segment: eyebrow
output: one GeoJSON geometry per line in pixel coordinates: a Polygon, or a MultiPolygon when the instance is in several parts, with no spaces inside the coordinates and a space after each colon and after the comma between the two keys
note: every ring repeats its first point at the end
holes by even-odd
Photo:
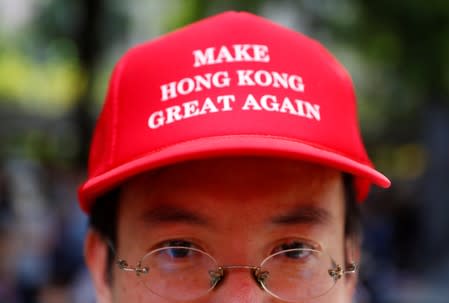
{"type": "MultiPolygon", "coordinates": [[[[162,206],[159,206],[146,211],[140,216],[140,219],[152,225],[168,223],[183,223],[202,226],[212,226],[211,221],[207,218],[198,214],[198,213],[184,208],[170,205],[166,205],[162,206]]],[[[331,213],[327,210],[323,208],[311,205],[302,206],[297,206],[281,214],[271,218],[270,222],[274,224],[281,225],[307,224],[314,225],[328,225],[332,219],[331,213]]]]}
{"type": "Polygon", "coordinates": [[[331,213],[327,210],[318,206],[308,205],[306,206],[302,205],[294,208],[284,213],[274,217],[271,220],[272,223],[282,225],[304,224],[319,225],[325,225],[329,224],[332,219],[331,213]]]}
{"type": "Polygon", "coordinates": [[[166,205],[162,206],[159,206],[146,211],[139,218],[148,223],[156,225],[156,224],[171,223],[185,223],[195,225],[210,225],[210,220],[202,216],[197,213],[180,207],[176,207],[171,205],[166,205]]]}

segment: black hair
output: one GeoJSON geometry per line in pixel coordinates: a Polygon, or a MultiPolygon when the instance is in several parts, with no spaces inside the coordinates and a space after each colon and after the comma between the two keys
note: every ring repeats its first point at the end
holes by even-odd
{"type": "Polygon", "coordinates": [[[353,175],[347,174],[349,173],[344,173],[343,176],[344,196],[345,202],[345,222],[344,231],[346,237],[352,237],[359,238],[361,234],[361,215],[359,203],[357,202],[353,175]]]}
{"type": "MultiPolygon", "coordinates": [[[[117,226],[120,195],[120,189],[119,187],[99,197],[93,205],[90,213],[89,224],[91,228],[98,232],[108,246],[108,252],[106,278],[108,281],[112,281],[112,271],[115,255],[114,251],[117,241],[117,226]]],[[[351,174],[343,173],[343,181],[345,201],[345,213],[344,232],[346,238],[359,238],[361,233],[360,209],[355,197],[354,178],[351,174]]]]}
{"type": "Polygon", "coordinates": [[[107,268],[106,277],[109,282],[112,281],[112,272],[115,255],[114,251],[116,247],[117,239],[118,212],[120,195],[120,186],[114,190],[110,191],[96,199],[91,209],[89,219],[89,226],[100,235],[108,246],[107,268]]]}

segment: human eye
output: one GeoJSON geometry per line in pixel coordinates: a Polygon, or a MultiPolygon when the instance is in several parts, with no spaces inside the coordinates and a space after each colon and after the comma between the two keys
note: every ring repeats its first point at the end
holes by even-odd
{"type": "Polygon", "coordinates": [[[171,240],[164,242],[163,246],[161,246],[165,249],[161,250],[170,257],[173,258],[185,258],[189,256],[191,256],[194,251],[194,250],[190,249],[195,247],[195,245],[191,242],[190,241],[175,239],[177,240],[171,240]]]}
{"type": "Polygon", "coordinates": [[[308,241],[300,239],[291,239],[283,241],[274,248],[271,255],[280,258],[286,258],[290,259],[295,260],[295,259],[300,260],[304,259],[311,255],[315,252],[316,245],[314,245],[308,241]]]}
{"type": "Polygon", "coordinates": [[[295,238],[290,239],[284,239],[275,244],[270,255],[261,262],[260,266],[264,273],[269,273],[271,280],[278,279],[282,282],[285,277],[289,277],[287,280],[295,279],[304,276],[304,277],[308,276],[311,271],[314,271],[318,264],[320,264],[320,254],[318,248],[321,247],[311,241],[295,238]]]}
{"type": "Polygon", "coordinates": [[[193,242],[188,240],[180,239],[169,240],[165,241],[158,245],[160,247],[156,251],[155,255],[159,256],[161,258],[165,258],[175,260],[183,260],[190,258],[194,258],[201,252],[201,248],[193,242]]]}
{"type": "Polygon", "coordinates": [[[160,243],[157,248],[148,254],[144,259],[144,263],[148,265],[151,268],[157,268],[162,271],[177,272],[185,270],[190,270],[200,264],[204,263],[203,259],[207,259],[208,255],[201,250],[200,246],[196,245],[193,241],[182,239],[175,239],[166,241],[160,243]]]}

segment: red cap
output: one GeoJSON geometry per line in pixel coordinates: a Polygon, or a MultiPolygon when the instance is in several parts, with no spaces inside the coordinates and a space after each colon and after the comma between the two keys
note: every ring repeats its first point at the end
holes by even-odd
{"type": "Polygon", "coordinates": [[[248,13],[226,12],[195,23],[150,42],[139,45],[128,51],[117,64],[110,81],[106,101],[96,127],[90,153],[88,180],[78,189],[81,208],[88,213],[94,199],[134,175],[163,166],[189,160],[221,156],[248,155],[282,157],[312,162],[335,168],[354,175],[357,198],[360,202],[366,197],[371,183],[387,188],[391,181],[374,169],[367,155],[360,136],[353,85],[347,72],[326,49],[312,39],[265,19],[248,13]]]}

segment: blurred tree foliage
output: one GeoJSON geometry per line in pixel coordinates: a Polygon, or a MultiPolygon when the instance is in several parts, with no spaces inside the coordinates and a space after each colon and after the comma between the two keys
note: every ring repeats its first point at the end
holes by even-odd
{"type": "Polygon", "coordinates": [[[7,157],[16,154],[37,159],[46,163],[79,167],[85,167],[93,124],[96,114],[93,99],[94,76],[98,71],[98,64],[108,48],[119,40],[127,31],[127,18],[118,5],[109,5],[108,1],[98,0],[54,0],[42,3],[38,6],[29,25],[11,38],[9,43],[0,43],[1,84],[0,99],[3,105],[0,109],[2,120],[5,126],[0,133],[3,142],[0,156],[7,157]],[[62,106],[62,102],[69,105],[62,106]]]}
{"type": "Polygon", "coordinates": [[[93,118],[91,114],[93,101],[93,85],[98,59],[102,57],[108,46],[116,42],[126,31],[127,20],[123,13],[118,10],[119,6],[115,5],[108,5],[108,1],[100,0],[93,1],[89,0],[66,0],[62,1],[51,1],[49,5],[43,9],[37,17],[36,36],[45,41],[50,41],[64,37],[72,41],[76,49],[79,66],[86,84],[82,89],[74,105],[71,115],[78,139],[78,150],[74,159],[81,167],[87,161],[87,157],[93,125],[93,118]]]}
{"type": "Polygon", "coordinates": [[[381,87],[374,89],[385,89],[390,92],[380,104],[385,107],[383,111],[387,128],[394,133],[390,138],[394,140],[410,140],[418,130],[421,113],[433,104],[447,107],[449,103],[447,96],[449,91],[449,2],[442,0],[430,0],[426,1],[412,0],[388,1],[350,0],[357,15],[353,22],[346,24],[329,21],[329,28],[333,29],[336,36],[344,42],[353,45],[369,60],[382,67],[385,72],[385,80],[381,87]]]}

